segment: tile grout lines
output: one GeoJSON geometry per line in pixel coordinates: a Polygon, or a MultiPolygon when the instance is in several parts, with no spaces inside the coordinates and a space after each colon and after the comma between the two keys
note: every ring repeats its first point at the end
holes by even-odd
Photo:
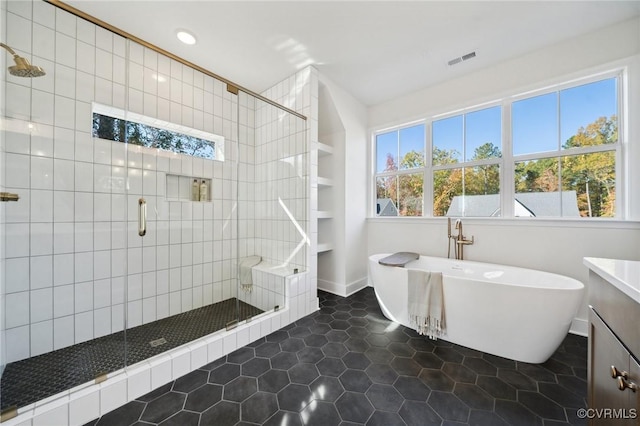
{"type": "Polygon", "coordinates": [[[537,365],[518,362],[487,354],[441,340],[431,341],[406,328],[392,323],[382,316],[372,289],[367,288],[347,298],[319,292],[321,306],[320,310],[146,395],[94,421],[90,425],[129,425],[133,424],[192,425],[351,425],[355,424],[412,426],[417,425],[533,425],[540,426],[586,424],[584,420],[577,418],[576,411],[586,406],[586,338],[568,335],[561,346],[545,364],[537,365]]]}

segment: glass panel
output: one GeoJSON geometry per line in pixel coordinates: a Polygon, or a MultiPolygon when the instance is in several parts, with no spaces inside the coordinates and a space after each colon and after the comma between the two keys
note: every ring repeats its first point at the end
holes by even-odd
{"type": "MultiPolygon", "coordinates": [[[[465,168],[465,195],[475,195],[479,196],[483,195],[498,194],[500,193],[500,176],[499,165],[495,164],[491,165],[485,165],[465,168]]],[[[467,213],[468,216],[477,216],[479,215],[471,214],[467,213]]]]}
{"type": "MultiPolygon", "coordinates": [[[[129,107],[135,111],[122,111],[127,146],[125,162],[128,169],[126,176],[126,206],[128,237],[126,286],[125,297],[127,326],[126,330],[127,366],[222,330],[239,320],[236,282],[238,253],[237,239],[238,227],[238,130],[231,131],[230,122],[225,124],[200,110],[183,109],[182,113],[171,117],[175,124],[161,120],[162,113],[158,107],[158,116],[142,116],[137,102],[140,66],[130,62],[131,86],[128,90],[129,107]],[[141,201],[146,207],[146,233],[140,234],[138,217],[141,201]],[[206,154],[205,159],[197,154],[206,154]]],[[[238,108],[238,97],[224,94],[220,82],[197,73],[185,66],[180,65],[185,80],[179,82],[183,91],[198,97],[200,105],[227,102],[230,108],[238,108]]],[[[129,43],[129,58],[155,56],[154,52],[134,43],[129,43]]],[[[167,93],[170,83],[166,80],[150,79],[149,84],[158,84],[158,92],[167,93]]],[[[96,145],[110,143],[113,150],[118,150],[121,143],[96,139],[96,145]]],[[[118,109],[108,108],[109,116],[120,118],[118,109]]],[[[94,104],[93,108],[102,114],[102,106],[94,104]]]]}
{"type": "Polygon", "coordinates": [[[434,202],[433,213],[434,216],[447,216],[451,204],[451,200],[455,197],[463,194],[463,169],[459,168],[457,169],[451,169],[434,171],[433,176],[434,189],[433,204],[434,202]]]}
{"type": "Polygon", "coordinates": [[[423,173],[416,174],[400,175],[398,178],[398,184],[399,192],[398,196],[399,212],[399,216],[422,216],[423,206],[423,173]]]}
{"type": "Polygon", "coordinates": [[[434,172],[434,216],[473,217],[495,217],[501,215],[500,206],[500,191],[499,164],[456,169],[442,170],[434,172]]]}
{"type": "Polygon", "coordinates": [[[398,184],[398,176],[390,176],[388,177],[378,177],[376,180],[376,214],[379,216],[398,216],[397,202],[398,184]]]}
{"type": "Polygon", "coordinates": [[[398,142],[398,132],[397,131],[376,135],[376,172],[380,173],[380,172],[397,170],[398,142]]]}
{"type": "Polygon", "coordinates": [[[559,148],[558,139],[558,114],[557,93],[552,93],[525,99],[512,103],[512,128],[513,150],[513,155],[519,155],[557,150],[559,148]]]}
{"type": "Polygon", "coordinates": [[[465,160],[467,161],[501,157],[501,134],[502,130],[501,113],[501,107],[497,106],[495,107],[486,109],[466,114],[465,119],[465,160]]]}
{"type": "Polygon", "coordinates": [[[615,217],[615,151],[588,154],[562,157],[562,186],[563,190],[562,211],[562,216],[575,216],[579,215],[583,217],[615,217]]]}
{"type": "Polygon", "coordinates": [[[400,158],[400,169],[407,169],[420,168],[424,167],[425,126],[423,124],[399,130],[400,158]]]}
{"type": "Polygon", "coordinates": [[[516,217],[558,217],[562,215],[561,207],[569,214],[570,210],[577,213],[574,194],[572,204],[567,204],[571,201],[571,197],[562,197],[562,203],[568,203],[561,205],[560,184],[558,173],[558,158],[548,158],[515,163],[515,190],[514,213],[516,217]]]}
{"type": "Polygon", "coordinates": [[[459,115],[445,119],[434,121],[432,125],[433,153],[432,152],[433,165],[438,165],[456,163],[462,161],[463,145],[463,116],[459,115]]]}
{"type": "Polygon", "coordinates": [[[240,274],[237,283],[237,292],[240,305],[240,320],[245,319],[245,309],[256,309],[260,312],[273,310],[275,306],[283,307],[285,302],[285,283],[292,275],[307,272],[307,251],[309,243],[309,223],[307,217],[307,183],[309,178],[308,163],[309,152],[306,136],[306,121],[259,99],[240,92],[240,120],[239,195],[239,217],[240,231],[237,239],[240,274]],[[242,271],[243,263],[252,256],[257,256],[261,263],[254,266],[251,278],[242,271]],[[244,173],[245,167],[255,170],[255,173],[244,173]]]}
{"type": "Polygon", "coordinates": [[[567,89],[560,92],[560,111],[562,148],[567,148],[616,143],[618,138],[617,131],[617,100],[616,77],[567,89]]]}
{"type": "MultiPolygon", "coordinates": [[[[2,103],[0,162],[0,191],[18,194],[19,200],[0,205],[0,328],[0,410],[14,405],[20,408],[46,398],[52,399],[71,388],[91,382],[99,375],[121,369],[125,366],[124,322],[126,305],[127,256],[128,232],[126,189],[128,177],[126,145],[121,143],[113,151],[109,144],[95,144],[91,136],[91,102],[94,95],[93,82],[99,80],[97,73],[86,74],[75,91],[75,70],[65,67],[64,72],[33,56],[34,65],[44,67],[45,74],[36,78],[7,75],[5,66],[0,71],[2,103]]],[[[21,54],[31,59],[31,34],[25,34],[37,28],[27,17],[3,13],[1,26],[22,28],[22,45],[11,45],[21,54]]],[[[57,18],[76,23],[76,17],[55,7],[42,8],[40,18],[50,21],[57,18]]],[[[124,86],[115,92],[110,82],[100,93],[114,103],[125,104],[124,86]]],[[[116,67],[119,76],[127,75],[123,49],[117,54],[107,54],[110,65],[113,59],[122,67],[116,67]]],[[[77,39],[67,36],[64,51],[73,51],[77,39]]],[[[124,47],[124,40],[114,36],[113,43],[124,47]]],[[[131,176],[131,185],[143,182],[131,176]]]]}

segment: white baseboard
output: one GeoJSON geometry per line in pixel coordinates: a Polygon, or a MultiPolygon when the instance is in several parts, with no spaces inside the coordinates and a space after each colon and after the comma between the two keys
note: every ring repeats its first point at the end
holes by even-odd
{"type": "Polygon", "coordinates": [[[364,277],[345,285],[333,282],[327,280],[317,279],[317,285],[318,289],[334,294],[344,297],[347,297],[368,286],[367,277],[364,277]]]}
{"type": "Polygon", "coordinates": [[[586,337],[588,337],[588,321],[584,319],[581,319],[575,318],[573,319],[571,327],[569,331],[570,333],[586,337]]]}

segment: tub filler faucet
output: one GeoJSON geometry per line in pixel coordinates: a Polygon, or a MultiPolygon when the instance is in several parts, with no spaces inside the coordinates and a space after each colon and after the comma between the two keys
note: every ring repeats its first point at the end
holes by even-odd
{"type": "Polygon", "coordinates": [[[454,227],[457,232],[457,235],[452,235],[451,230],[451,218],[448,218],[448,253],[447,257],[450,258],[451,244],[452,240],[454,243],[454,252],[456,260],[463,260],[463,249],[464,245],[472,245],[474,242],[474,238],[472,235],[471,240],[466,240],[463,234],[463,229],[462,222],[459,218],[455,222],[454,227]]]}

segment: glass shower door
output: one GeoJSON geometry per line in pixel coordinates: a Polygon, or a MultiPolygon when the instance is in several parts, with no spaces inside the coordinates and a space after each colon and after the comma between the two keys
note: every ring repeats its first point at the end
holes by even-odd
{"type": "Polygon", "coordinates": [[[191,68],[134,42],[128,42],[129,86],[127,90],[127,107],[124,113],[127,147],[127,211],[128,217],[126,363],[130,365],[234,325],[238,323],[237,294],[234,284],[237,247],[235,240],[238,209],[236,192],[237,142],[230,131],[231,111],[235,96],[225,92],[222,83],[191,68]],[[214,104],[220,107],[215,117],[210,109],[214,104]],[[142,217],[147,225],[142,227],[142,217]]]}
{"type": "Polygon", "coordinates": [[[124,329],[127,247],[125,189],[127,170],[125,144],[113,145],[92,136],[92,107],[98,96],[124,100],[126,66],[124,40],[109,33],[101,33],[102,46],[96,44],[96,29],[80,19],[43,2],[3,2],[2,19],[6,34],[2,34],[2,42],[45,72],[14,75],[6,72],[10,56],[2,49],[2,98],[0,152],[0,192],[18,195],[16,201],[0,202],[0,306],[2,319],[0,339],[0,409],[20,408],[79,386],[91,384],[124,367],[124,329]],[[105,69],[79,61],[97,56],[108,59],[114,65],[110,81],[104,78],[105,69]],[[77,51],[87,54],[81,57],[64,53],[77,51]],[[62,46],[57,50],[55,44],[43,42],[54,39],[62,46]]]}

